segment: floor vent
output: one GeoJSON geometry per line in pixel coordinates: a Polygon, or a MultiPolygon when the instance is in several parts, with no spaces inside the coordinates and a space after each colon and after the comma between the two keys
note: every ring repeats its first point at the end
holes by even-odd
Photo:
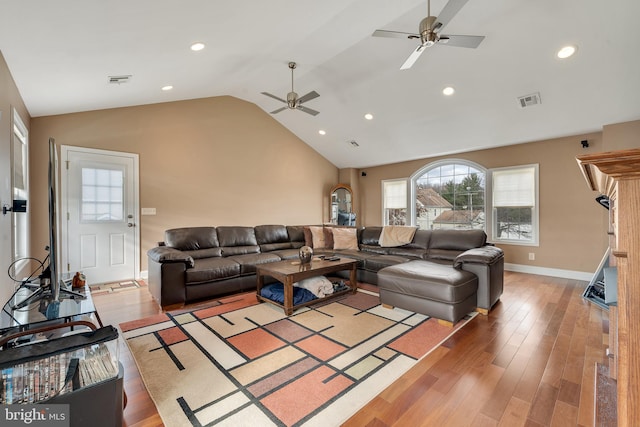
{"type": "Polygon", "coordinates": [[[118,76],[109,76],[109,83],[112,84],[118,84],[128,83],[132,77],[132,75],[122,75],[118,76]]]}
{"type": "Polygon", "coordinates": [[[532,94],[519,97],[518,98],[519,104],[521,108],[523,108],[539,104],[541,104],[541,100],[540,95],[539,93],[536,93],[532,94]]]}

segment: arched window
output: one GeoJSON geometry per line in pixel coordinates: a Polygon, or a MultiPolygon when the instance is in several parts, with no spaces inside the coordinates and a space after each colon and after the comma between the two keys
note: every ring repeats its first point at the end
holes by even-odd
{"type": "Polygon", "coordinates": [[[485,229],[485,213],[486,169],[478,164],[469,161],[458,159],[448,159],[431,163],[422,168],[411,176],[410,183],[411,217],[411,223],[422,229],[485,229]]]}

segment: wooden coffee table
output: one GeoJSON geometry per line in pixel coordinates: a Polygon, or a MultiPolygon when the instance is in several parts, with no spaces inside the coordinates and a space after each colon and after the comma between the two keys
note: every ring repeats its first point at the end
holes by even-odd
{"type": "Polygon", "coordinates": [[[346,258],[342,258],[336,261],[328,261],[320,259],[313,259],[310,264],[302,264],[298,261],[288,260],[272,263],[258,265],[256,273],[257,279],[257,299],[260,301],[268,302],[283,308],[286,315],[290,315],[298,308],[336,297],[350,292],[355,293],[357,289],[356,266],[356,260],[346,258]],[[337,272],[350,269],[349,289],[337,292],[322,298],[315,299],[311,301],[293,306],[293,283],[297,282],[303,279],[337,272]],[[261,290],[264,284],[264,276],[270,276],[284,284],[284,303],[282,304],[261,296],[261,290]]]}

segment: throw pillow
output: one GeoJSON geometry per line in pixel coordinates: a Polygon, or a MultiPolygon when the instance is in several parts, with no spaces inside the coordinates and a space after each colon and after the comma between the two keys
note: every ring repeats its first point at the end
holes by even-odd
{"type": "Polygon", "coordinates": [[[313,247],[315,249],[321,249],[325,248],[326,242],[325,244],[324,227],[320,226],[312,226],[308,228],[310,229],[312,235],[313,247]]]}
{"type": "Polygon", "coordinates": [[[357,233],[355,228],[333,228],[333,249],[344,249],[359,250],[357,238],[357,233]]]}
{"type": "Polygon", "coordinates": [[[333,227],[324,227],[325,248],[326,249],[334,249],[334,244],[333,231],[332,233],[333,227]]]}
{"type": "Polygon", "coordinates": [[[313,248],[313,239],[311,231],[309,227],[305,227],[303,228],[304,240],[304,245],[313,248]]]}

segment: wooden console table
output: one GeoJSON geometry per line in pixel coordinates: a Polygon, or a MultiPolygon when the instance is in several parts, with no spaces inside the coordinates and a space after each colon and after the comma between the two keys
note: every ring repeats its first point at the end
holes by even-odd
{"type": "MultiPolygon", "coordinates": [[[[607,196],[610,201],[610,245],[613,256],[610,263],[617,266],[617,306],[610,307],[609,316],[609,376],[615,381],[616,399],[606,399],[614,396],[597,397],[599,393],[605,393],[612,387],[599,387],[596,383],[596,399],[600,401],[607,400],[615,402],[617,413],[617,425],[623,427],[633,427],[640,426],[640,326],[640,226],[640,149],[632,149],[579,156],[577,160],[590,188],[607,196]]],[[[612,412],[606,408],[600,408],[601,412],[612,412]]]]}
{"type": "Polygon", "coordinates": [[[290,260],[264,264],[257,266],[257,300],[271,303],[279,306],[283,308],[286,315],[291,315],[295,309],[320,302],[320,298],[301,304],[293,305],[293,283],[311,277],[320,276],[345,270],[350,270],[350,288],[344,291],[337,292],[322,299],[332,298],[349,292],[355,293],[357,289],[356,268],[356,261],[352,259],[343,258],[337,261],[328,261],[321,259],[313,259],[311,263],[307,264],[300,264],[299,262],[290,260]],[[284,286],[284,303],[280,304],[267,298],[261,296],[261,290],[264,284],[264,276],[270,276],[282,282],[284,286]]]}

